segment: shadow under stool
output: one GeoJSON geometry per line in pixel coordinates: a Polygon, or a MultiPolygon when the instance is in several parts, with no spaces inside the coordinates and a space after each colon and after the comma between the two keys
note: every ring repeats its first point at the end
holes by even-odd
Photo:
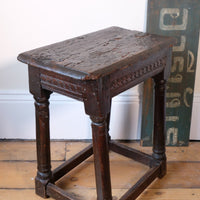
{"type": "Polygon", "coordinates": [[[109,150],[116,152],[150,167],[142,178],[122,196],[119,200],[131,200],[136,199],[149,184],[157,177],[162,178],[166,173],[165,136],[165,84],[170,72],[171,62],[171,50],[174,43],[174,39],[125,29],[117,27],[111,27],[106,29],[29,51],[23,53],[18,56],[18,60],[28,64],[30,92],[33,94],[35,100],[36,120],[37,166],[38,164],[38,171],[35,179],[36,187],[36,193],[43,198],[50,196],[59,200],[76,200],[69,194],[54,184],[55,182],[94,153],[94,160],[97,196],[97,200],[112,200],[110,175],[109,150]],[[154,123],[153,146],[153,152],[152,156],[133,149],[113,141],[109,135],[109,125],[112,96],[113,97],[151,77],[155,81],[154,101],[154,123]],[[53,171],[51,169],[50,146],[49,121],[49,98],[52,91],[84,102],[85,113],[90,116],[92,123],[92,133],[93,141],[91,145],[80,152],[53,171]]]}

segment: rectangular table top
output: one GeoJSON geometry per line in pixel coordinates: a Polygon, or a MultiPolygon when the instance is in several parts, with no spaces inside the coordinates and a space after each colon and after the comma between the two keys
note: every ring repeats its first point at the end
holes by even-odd
{"type": "Polygon", "coordinates": [[[152,55],[156,52],[163,48],[168,48],[174,44],[174,38],[166,37],[135,31],[133,31],[117,27],[111,27],[106,29],[105,29],[78,37],[53,44],[25,52],[18,56],[18,60],[30,65],[59,73],[76,79],[87,80],[94,80],[112,73],[130,64],[133,64],[152,55]]]}

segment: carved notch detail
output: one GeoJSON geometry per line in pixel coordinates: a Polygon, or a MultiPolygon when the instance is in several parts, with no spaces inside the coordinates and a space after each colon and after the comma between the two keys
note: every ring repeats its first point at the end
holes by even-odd
{"type": "Polygon", "coordinates": [[[160,68],[166,65],[166,56],[164,57],[159,59],[155,62],[149,65],[145,66],[142,68],[136,71],[129,73],[126,75],[117,79],[112,81],[111,86],[111,90],[113,90],[121,87],[139,78],[145,74],[147,74],[147,73],[152,71],[153,70],[160,68]]]}

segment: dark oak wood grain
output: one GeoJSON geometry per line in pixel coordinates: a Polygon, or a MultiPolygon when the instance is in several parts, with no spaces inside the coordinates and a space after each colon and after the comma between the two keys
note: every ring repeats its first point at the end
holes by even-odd
{"type": "Polygon", "coordinates": [[[158,160],[162,162],[162,166],[160,175],[159,176],[161,179],[166,173],[166,165],[165,144],[165,107],[162,105],[165,105],[166,82],[166,81],[164,78],[164,73],[162,72],[160,73],[154,77],[155,86],[155,90],[154,97],[155,95],[154,114],[154,124],[153,143],[153,157],[158,160]]]}
{"type": "Polygon", "coordinates": [[[34,95],[36,110],[36,132],[38,171],[36,178],[36,193],[45,198],[50,196],[56,199],[71,200],[77,198],[67,193],[54,184],[57,180],[70,171],[94,153],[94,160],[97,196],[97,200],[112,200],[109,160],[109,149],[149,166],[149,171],[120,199],[125,200],[133,200],[157,177],[162,178],[166,172],[166,162],[164,138],[165,136],[165,127],[164,123],[165,111],[165,82],[169,75],[171,64],[171,49],[174,42],[174,38],[163,37],[115,27],[111,27],[103,30],[40,48],[23,53],[18,56],[19,60],[29,65],[29,82],[30,92],[34,95]],[[155,81],[155,96],[154,139],[153,156],[148,155],[112,141],[109,132],[110,117],[112,97],[132,87],[145,80],[151,76],[155,81]],[[82,101],[84,104],[86,114],[90,116],[92,123],[92,130],[93,144],[85,149],[57,168],[52,173],[51,169],[49,125],[49,97],[52,92],[56,92],[73,98],[82,101]]]}
{"type": "Polygon", "coordinates": [[[65,162],[61,165],[55,169],[53,170],[52,175],[52,179],[54,183],[56,181],[62,177],[67,173],[73,169],[81,163],[88,158],[93,154],[93,150],[92,145],[90,145],[84,149],[65,162]]]}
{"type": "Polygon", "coordinates": [[[152,35],[136,31],[132,31],[116,27],[112,27],[72,39],[60,42],[23,53],[19,55],[18,59],[24,63],[47,69],[53,71],[60,72],[60,73],[74,78],[86,80],[94,80],[114,72],[127,65],[135,63],[139,60],[145,59],[161,49],[168,48],[171,44],[171,39],[166,40],[166,37],[152,35]]]}
{"type": "Polygon", "coordinates": [[[146,174],[131,188],[119,199],[121,200],[133,200],[137,198],[147,186],[151,184],[159,174],[160,172],[160,166],[156,166],[148,170],[146,174]]]}
{"type": "Polygon", "coordinates": [[[110,145],[110,150],[111,150],[117,153],[121,153],[120,154],[130,158],[136,161],[149,166],[153,166],[157,164],[157,160],[155,159],[151,156],[142,152],[131,148],[126,146],[127,145],[120,144],[114,141],[112,141],[108,144],[110,145]]]}

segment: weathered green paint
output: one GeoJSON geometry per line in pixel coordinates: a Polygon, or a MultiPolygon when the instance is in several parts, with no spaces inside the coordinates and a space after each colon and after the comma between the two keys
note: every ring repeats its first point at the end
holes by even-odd
{"type": "MultiPolygon", "coordinates": [[[[200,21],[200,0],[149,0],[148,3],[147,28],[147,32],[163,35],[177,37],[177,46],[173,47],[172,64],[171,74],[167,84],[166,103],[166,144],[170,146],[187,146],[189,141],[190,126],[191,122],[191,117],[193,98],[194,85],[198,46],[200,21]]],[[[142,131],[141,140],[143,145],[146,146],[152,145],[153,119],[153,82],[148,80],[144,84],[143,112],[142,115],[142,131]]]]}

